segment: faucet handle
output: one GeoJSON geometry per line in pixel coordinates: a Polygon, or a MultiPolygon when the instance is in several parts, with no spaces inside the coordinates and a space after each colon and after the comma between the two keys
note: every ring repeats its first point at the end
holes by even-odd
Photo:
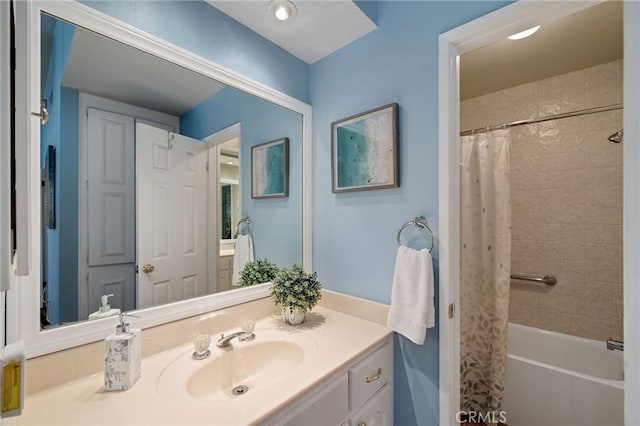
{"type": "Polygon", "coordinates": [[[251,320],[244,320],[241,325],[241,330],[244,334],[239,337],[239,341],[250,341],[254,339],[255,337],[254,331],[255,327],[255,321],[251,320]]]}
{"type": "Polygon", "coordinates": [[[244,333],[249,335],[253,333],[255,328],[255,321],[251,320],[243,320],[241,324],[241,329],[244,333]]]}
{"type": "Polygon", "coordinates": [[[202,334],[195,337],[193,341],[194,349],[192,356],[193,359],[197,360],[201,360],[205,359],[210,356],[211,352],[209,348],[211,340],[211,336],[207,334],[202,334]]]}

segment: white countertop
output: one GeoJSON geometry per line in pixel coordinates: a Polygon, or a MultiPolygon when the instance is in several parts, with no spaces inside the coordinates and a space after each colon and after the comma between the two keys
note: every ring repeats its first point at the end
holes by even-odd
{"type": "MultiPolygon", "coordinates": [[[[250,424],[265,420],[309,389],[391,334],[391,330],[384,326],[322,307],[316,307],[312,313],[308,314],[306,322],[299,326],[287,326],[282,323],[280,316],[273,315],[256,322],[256,340],[260,340],[260,335],[283,333],[295,339],[298,333],[315,342],[316,353],[310,355],[296,370],[294,377],[284,378],[265,392],[258,391],[224,401],[197,399],[184,392],[178,392],[184,384],[176,383],[176,389],[169,393],[161,391],[158,379],[171,364],[177,362],[185,363],[184,358],[194,350],[190,343],[143,359],[141,379],[130,390],[121,392],[104,392],[103,387],[103,374],[95,375],[27,396],[22,416],[15,418],[15,425],[190,425],[198,424],[217,425],[250,424]]],[[[207,361],[192,361],[192,367],[185,368],[185,378],[202,363],[207,361]]],[[[220,349],[212,342],[212,357],[220,356],[220,349]]]]}

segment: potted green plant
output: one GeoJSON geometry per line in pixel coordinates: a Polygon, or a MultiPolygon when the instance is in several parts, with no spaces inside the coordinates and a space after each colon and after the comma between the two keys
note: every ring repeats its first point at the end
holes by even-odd
{"type": "Polygon", "coordinates": [[[237,285],[243,287],[268,282],[272,282],[278,273],[279,268],[274,264],[265,259],[259,259],[247,262],[241,272],[238,280],[237,285]]]}
{"type": "Polygon", "coordinates": [[[304,322],[306,312],[310,311],[318,302],[321,297],[321,285],[317,278],[317,273],[306,273],[301,265],[294,265],[290,269],[284,268],[280,270],[272,282],[271,294],[276,304],[282,307],[282,311],[283,321],[288,324],[296,325],[304,322]]]}

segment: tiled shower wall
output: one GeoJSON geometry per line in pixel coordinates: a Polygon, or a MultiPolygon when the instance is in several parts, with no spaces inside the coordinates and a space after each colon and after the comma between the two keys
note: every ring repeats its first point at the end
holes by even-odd
{"type": "MultiPolygon", "coordinates": [[[[606,137],[622,128],[622,110],[617,110],[512,128],[510,159],[512,186],[512,273],[541,275],[554,274],[559,281],[554,287],[512,281],[510,297],[510,321],[554,331],[600,340],[610,337],[622,339],[623,297],[622,161],[623,145],[609,142],[606,137]]],[[[620,60],[462,101],[461,106],[461,129],[465,130],[582,109],[622,103],[622,60],[620,60]]]]}

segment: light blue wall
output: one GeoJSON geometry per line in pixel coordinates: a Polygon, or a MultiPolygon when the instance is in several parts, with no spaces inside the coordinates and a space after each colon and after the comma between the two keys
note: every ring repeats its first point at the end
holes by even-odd
{"type": "Polygon", "coordinates": [[[49,116],[49,120],[47,124],[41,127],[41,166],[44,165],[45,155],[49,145],[56,146],[56,170],[56,229],[46,229],[47,237],[47,263],[46,268],[50,302],[49,309],[49,318],[52,323],[58,323],[60,319],[60,243],[64,244],[60,232],[61,205],[60,192],[62,182],[60,173],[62,112],[61,101],[61,83],[75,30],[74,26],[61,21],[56,23],[53,37],[52,50],[43,96],[47,99],[49,116]]]}
{"type": "MultiPolygon", "coordinates": [[[[310,88],[313,117],[314,210],[313,237],[314,267],[326,288],[386,303],[389,303],[396,249],[396,234],[401,224],[420,214],[426,216],[432,229],[438,230],[438,35],[504,5],[498,2],[431,2],[379,1],[377,13],[378,29],[321,60],[311,65],[310,88]],[[331,192],[330,125],[333,121],[393,102],[399,103],[400,148],[399,152],[400,188],[337,194],[331,192]]],[[[438,328],[428,331],[425,346],[418,346],[396,336],[395,366],[395,425],[437,425],[438,419],[438,328]]],[[[436,244],[434,259],[437,283],[438,249],[436,244]]]]}
{"type": "Polygon", "coordinates": [[[305,102],[309,101],[309,68],[307,64],[221,12],[203,1],[198,0],[168,1],[81,1],[85,4],[188,50],[305,102]]]}
{"type": "Polygon", "coordinates": [[[61,260],[59,272],[60,280],[60,323],[78,321],[78,169],[79,165],[78,152],[79,143],[78,139],[79,117],[79,94],[77,90],[61,87],[61,112],[60,145],[58,152],[59,180],[60,184],[58,189],[60,214],[58,222],[60,237],[60,248],[64,255],[61,260]]]}
{"type": "MultiPolygon", "coordinates": [[[[216,10],[201,2],[86,2],[88,5],[304,101],[311,100],[314,114],[314,209],[314,266],[326,288],[383,302],[389,302],[396,246],[394,237],[401,223],[419,214],[426,215],[434,231],[438,228],[437,151],[438,87],[438,35],[506,4],[502,2],[478,1],[459,2],[455,1],[379,1],[377,7],[378,29],[311,66],[309,78],[309,67],[234,22],[225,22],[216,10]],[[400,106],[400,188],[338,195],[330,193],[330,122],[389,102],[398,102],[400,106]]],[[[438,417],[438,333],[430,329],[425,346],[416,346],[403,339],[397,339],[395,363],[395,423],[402,425],[436,425],[438,417]]],[[[434,252],[437,281],[438,248],[434,252]]]]}
{"type": "Polygon", "coordinates": [[[180,124],[181,134],[197,139],[202,139],[235,123],[241,122],[241,204],[242,216],[250,216],[252,220],[251,228],[254,240],[256,258],[266,258],[280,266],[290,266],[296,263],[302,263],[302,116],[299,114],[233,88],[227,87],[218,92],[189,112],[181,117],[180,124]],[[289,179],[289,197],[269,199],[251,199],[251,146],[283,137],[289,137],[290,174],[289,179]]]}

